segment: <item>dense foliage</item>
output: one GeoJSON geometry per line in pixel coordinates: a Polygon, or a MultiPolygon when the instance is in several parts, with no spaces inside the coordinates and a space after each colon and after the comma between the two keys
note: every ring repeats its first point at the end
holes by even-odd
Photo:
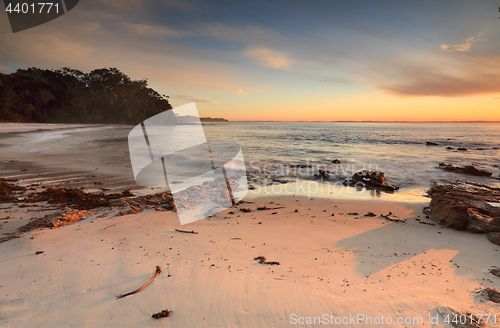
{"type": "Polygon", "coordinates": [[[133,80],[115,68],[104,68],[85,73],[75,69],[65,68],[58,70],[44,70],[36,68],[30,68],[26,70],[20,69],[9,75],[0,74],[0,121],[9,122],[76,123],[115,123],[136,124],[158,113],[172,108],[166,97],[161,95],[147,86],[147,80],[133,80]]]}

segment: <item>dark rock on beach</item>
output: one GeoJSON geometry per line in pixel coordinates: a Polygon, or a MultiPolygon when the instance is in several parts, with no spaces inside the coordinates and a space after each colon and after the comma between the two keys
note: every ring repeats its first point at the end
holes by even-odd
{"type": "Polygon", "coordinates": [[[156,313],[152,315],[152,318],[158,319],[160,318],[169,317],[172,311],[167,310],[163,310],[160,312],[156,313]]]}
{"type": "Polygon", "coordinates": [[[449,150],[453,150],[455,148],[451,147],[448,147],[445,149],[449,150]]]}
{"type": "Polygon", "coordinates": [[[434,222],[456,230],[466,230],[470,232],[479,233],[500,232],[500,207],[493,206],[489,203],[500,203],[500,188],[493,187],[474,182],[466,181],[446,184],[437,184],[427,191],[431,198],[429,207],[430,217],[434,222]]]}
{"type": "Polygon", "coordinates": [[[457,148],[458,151],[467,151],[467,148],[461,147],[457,148]]]}
{"type": "Polygon", "coordinates": [[[385,173],[383,172],[371,171],[367,170],[363,170],[355,173],[351,178],[352,179],[345,180],[343,184],[349,186],[354,186],[359,183],[363,184],[367,189],[376,189],[385,191],[389,192],[393,192],[401,187],[393,183],[385,181],[385,173]]]}
{"type": "MultiPolygon", "coordinates": [[[[500,232],[491,232],[487,234],[487,237],[489,241],[497,245],[500,245],[500,232]]],[[[500,275],[500,270],[497,269],[499,273],[500,275]]]]}
{"type": "Polygon", "coordinates": [[[340,164],[341,163],[340,160],[336,159],[331,162],[334,164],[340,164]]]}
{"type": "Polygon", "coordinates": [[[437,146],[438,144],[433,142],[427,141],[426,144],[428,146],[437,146]]]}
{"type": "Polygon", "coordinates": [[[487,288],[483,288],[476,293],[484,298],[483,299],[496,303],[500,303],[500,293],[496,288],[486,287],[487,288]]]}
{"type": "Polygon", "coordinates": [[[471,165],[468,165],[461,167],[450,164],[442,163],[440,163],[438,168],[448,171],[452,172],[465,174],[477,176],[491,176],[493,173],[486,170],[477,168],[471,165]]]}
{"type": "Polygon", "coordinates": [[[483,322],[481,322],[481,318],[479,318],[475,315],[468,311],[465,311],[461,309],[449,307],[439,307],[435,310],[444,318],[451,318],[450,321],[451,325],[455,328],[479,328],[483,327],[483,322]],[[460,318],[467,318],[464,323],[461,323],[460,318]],[[453,318],[459,318],[456,322],[452,322],[453,318]]]}
{"type": "Polygon", "coordinates": [[[469,221],[467,227],[467,231],[477,233],[487,233],[493,231],[500,231],[500,217],[493,218],[485,214],[479,213],[477,209],[471,208],[467,209],[469,216],[469,221]]]}

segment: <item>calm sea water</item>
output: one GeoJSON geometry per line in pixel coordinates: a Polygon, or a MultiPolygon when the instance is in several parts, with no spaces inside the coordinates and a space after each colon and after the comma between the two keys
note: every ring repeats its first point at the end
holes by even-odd
{"type": "MultiPolygon", "coordinates": [[[[325,166],[332,171],[331,180],[341,180],[359,169],[370,168],[385,172],[387,179],[400,184],[403,188],[407,186],[417,186],[428,187],[434,179],[443,179],[472,178],[464,175],[444,171],[437,168],[439,163],[444,162],[456,165],[468,165],[473,164],[494,172],[493,177],[499,177],[500,150],[492,148],[500,148],[500,123],[367,123],[281,122],[243,123],[234,122],[213,124],[204,126],[207,139],[232,139],[241,145],[249,169],[266,167],[273,168],[265,163],[273,163],[281,165],[296,164],[312,164],[325,166]],[[426,146],[426,141],[433,141],[440,146],[426,146]],[[335,165],[330,162],[338,158],[342,164],[335,165]],[[460,147],[468,148],[468,151],[456,151],[460,147]],[[451,146],[454,150],[446,150],[451,146]]],[[[491,178],[481,178],[473,177],[476,181],[498,185],[499,181],[491,178]]]]}
{"type": "MultiPolygon", "coordinates": [[[[210,140],[232,140],[240,144],[249,172],[262,172],[272,175],[287,175],[294,174],[304,179],[318,179],[311,170],[293,171],[293,165],[318,165],[330,171],[328,181],[342,181],[356,171],[367,168],[385,172],[387,180],[397,183],[404,189],[417,187],[426,188],[436,179],[469,179],[493,185],[500,185],[500,181],[492,178],[466,176],[438,169],[438,164],[444,162],[456,165],[475,165],[493,172],[493,177],[499,178],[500,150],[493,148],[500,148],[500,123],[350,123],[252,122],[204,123],[205,136],[210,140]],[[436,142],[439,146],[426,146],[426,141],[436,142]],[[457,151],[457,147],[465,147],[468,151],[457,151]],[[334,159],[340,160],[340,164],[331,164],[334,159]],[[455,149],[446,150],[447,146],[455,149]]],[[[105,165],[112,170],[114,166],[130,171],[130,158],[128,153],[127,136],[133,126],[98,126],[74,128],[68,125],[66,129],[33,132],[25,135],[25,139],[16,147],[28,152],[39,152],[53,156],[64,156],[64,160],[82,163],[105,165]]]]}

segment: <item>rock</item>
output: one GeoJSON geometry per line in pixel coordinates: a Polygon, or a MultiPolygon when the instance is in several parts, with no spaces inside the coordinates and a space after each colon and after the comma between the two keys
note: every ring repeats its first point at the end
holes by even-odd
{"type": "MultiPolygon", "coordinates": [[[[496,277],[499,277],[500,279],[500,268],[494,266],[489,269],[490,273],[496,277]]],[[[494,234],[496,233],[491,233],[494,234]]]]}
{"type": "Polygon", "coordinates": [[[500,232],[500,218],[492,218],[487,215],[479,213],[477,209],[471,208],[467,209],[469,215],[469,219],[466,231],[477,233],[500,232]]]}
{"type": "Polygon", "coordinates": [[[438,144],[433,142],[427,141],[426,144],[428,146],[437,146],[438,144]]]}
{"type": "Polygon", "coordinates": [[[457,148],[458,151],[467,151],[467,148],[461,147],[457,148]]]}
{"type": "Polygon", "coordinates": [[[481,323],[485,321],[483,321],[475,315],[469,312],[461,310],[456,308],[448,307],[440,307],[436,309],[438,313],[454,327],[457,328],[480,328],[482,327],[481,323]],[[468,319],[462,320],[462,322],[465,321],[465,323],[461,323],[460,317],[464,318],[464,317],[468,319]],[[456,316],[457,320],[453,320],[456,316]]]}
{"type": "Polygon", "coordinates": [[[476,150],[486,150],[488,149],[482,148],[478,147],[480,148],[476,148],[476,150]]]}
{"type": "Polygon", "coordinates": [[[432,209],[430,218],[435,222],[446,227],[451,228],[457,230],[466,230],[468,223],[469,218],[466,205],[462,205],[459,201],[440,197],[433,197],[430,204],[431,209],[432,209]]]}
{"type": "Polygon", "coordinates": [[[371,171],[367,170],[363,170],[355,173],[351,178],[352,179],[345,180],[343,184],[349,186],[354,186],[360,183],[364,185],[367,189],[380,189],[389,192],[393,192],[399,189],[400,187],[390,182],[385,181],[385,176],[384,172],[371,171]]]}
{"type": "Polygon", "coordinates": [[[493,187],[478,183],[468,181],[451,184],[437,184],[427,191],[431,198],[429,207],[430,217],[433,221],[446,227],[458,230],[466,230],[470,232],[483,233],[496,232],[500,232],[500,208],[490,205],[489,202],[500,202],[500,188],[493,187]]]}
{"type": "Polygon", "coordinates": [[[500,148],[496,147],[491,148],[494,150],[498,150],[500,148]]]}
{"type": "MultiPolygon", "coordinates": [[[[497,245],[500,245],[500,233],[496,232],[491,232],[487,234],[487,239],[491,242],[497,245]]],[[[500,275],[500,269],[496,269],[496,271],[498,274],[499,277],[500,275]]],[[[493,271],[492,272],[493,274],[493,271]]]]}
{"type": "Polygon", "coordinates": [[[329,177],[330,171],[322,169],[319,169],[318,172],[319,173],[314,175],[317,176],[318,176],[323,179],[328,179],[330,176],[329,177]]]}
{"type": "Polygon", "coordinates": [[[440,163],[438,168],[452,172],[466,174],[477,176],[491,176],[493,173],[486,170],[477,168],[471,165],[468,165],[461,167],[450,164],[442,163],[440,163]]]}
{"type": "Polygon", "coordinates": [[[495,303],[500,303],[500,293],[496,288],[486,287],[487,288],[483,288],[480,290],[478,292],[479,295],[483,296],[484,299],[487,300],[491,301],[495,303]]]}
{"type": "Polygon", "coordinates": [[[336,159],[331,162],[334,164],[340,164],[341,163],[340,160],[336,159]]]}
{"type": "Polygon", "coordinates": [[[167,310],[163,310],[160,312],[156,313],[152,315],[152,318],[158,319],[160,318],[169,317],[172,311],[167,310]]]}
{"type": "Polygon", "coordinates": [[[448,147],[445,149],[449,150],[453,150],[455,148],[451,147],[448,147]]]}

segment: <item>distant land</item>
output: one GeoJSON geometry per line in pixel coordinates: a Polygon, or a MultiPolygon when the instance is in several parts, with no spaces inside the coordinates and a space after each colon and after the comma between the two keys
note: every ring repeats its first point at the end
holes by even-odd
{"type": "Polygon", "coordinates": [[[230,122],[227,119],[221,118],[202,117],[200,119],[201,122],[230,122]]]}
{"type": "Polygon", "coordinates": [[[116,68],[106,68],[96,69],[88,73],[66,67],[59,70],[45,70],[37,68],[19,69],[14,73],[6,75],[0,73],[0,122],[39,123],[84,123],[117,124],[137,124],[148,118],[172,108],[167,96],[163,95],[148,87],[147,80],[133,80],[116,68]]]}

